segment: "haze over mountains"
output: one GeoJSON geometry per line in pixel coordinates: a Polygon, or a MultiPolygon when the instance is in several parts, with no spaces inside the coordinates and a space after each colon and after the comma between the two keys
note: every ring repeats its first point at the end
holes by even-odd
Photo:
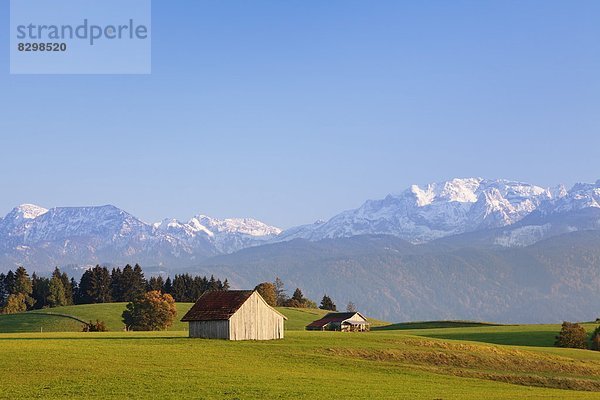
{"type": "Polygon", "coordinates": [[[198,215],[185,222],[169,219],[153,224],[143,222],[130,214],[113,206],[89,207],[61,207],[48,210],[34,205],[20,205],[0,220],[0,271],[22,264],[35,271],[50,271],[54,266],[139,263],[157,270],[202,272],[227,277],[234,285],[248,287],[278,275],[291,286],[299,286],[315,299],[327,292],[340,302],[352,301],[373,315],[394,320],[407,319],[469,318],[511,322],[542,322],[591,317],[600,299],[600,181],[593,184],[578,184],[569,190],[561,186],[550,188],[512,181],[468,178],[420,186],[414,185],[399,194],[365,202],[361,207],[340,213],[327,221],[292,228],[284,231],[251,218],[221,220],[198,215]]]}

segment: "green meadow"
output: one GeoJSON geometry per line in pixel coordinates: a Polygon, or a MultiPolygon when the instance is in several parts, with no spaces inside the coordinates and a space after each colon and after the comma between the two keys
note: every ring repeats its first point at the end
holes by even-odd
{"type": "MultiPolygon", "coordinates": [[[[81,331],[83,321],[104,321],[109,331],[115,332],[124,330],[124,326],[120,316],[125,309],[127,303],[105,303],[101,304],[91,304],[59,307],[16,314],[0,316],[0,333],[75,332],[81,331]]],[[[324,316],[328,311],[317,309],[304,309],[281,307],[277,309],[289,318],[286,324],[286,330],[302,330],[311,322],[324,316]]],[[[177,303],[178,316],[168,331],[184,331],[188,329],[187,323],[183,323],[179,320],[191,307],[194,303],[177,303]]],[[[370,318],[371,323],[377,327],[388,325],[388,323],[370,318]]]]}
{"type": "MultiPolygon", "coordinates": [[[[368,333],[308,332],[302,330],[305,325],[323,314],[321,310],[278,309],[288,317],[285,340],[261,342],[232,342],[217,340],[189,339],[185,330],[158,332],[123,332],[119,316],[124,303],[67,307],[50,311],[86,320],[104,319],[114,331],[103,333],[76,333],[78,322],[72,318],[33,312],[0,317],[0,360],[0,398],[12,399],[105,398],[282,399],[324,399],[333,397],[399,399],[600,399],[600,352],[550,347],[560,325],[497,325],[462,322],[429,322],[387,326],[381,321],[373,321],[380,327],[368,333]]],[[[179,317],[191,306],[180,304],[179,317]]],[[[172,328],[186,329],[184,325],[178,324],[172,328]]],[[[595,324],[585,324],[589,331],[595,324]]]]}

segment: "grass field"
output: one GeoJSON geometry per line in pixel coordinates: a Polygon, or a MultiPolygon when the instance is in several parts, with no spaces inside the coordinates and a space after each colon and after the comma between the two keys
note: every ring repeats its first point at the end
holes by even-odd
{"type": "MultiPolygon", "coordinates": [[[[123,331],[124,325],[121,319],[121,314],[125,309],[126,303],[106,303],[104,304],[93,304],[59,307],[10,315],[0,315],[0,333],[53,332],[76,332],[81,331],[82,324],[67,316],[72,316],[84,321],[104,321],[110,332],[123,331]]],[[[302,330],[311,322],[322,317],[327,311],[316,309],[302,309],[282,307],[277,309],[289,318],[286,324],[286,330],[302,330]]],[[[168,331],[184,331],[188,329],[188,324],[179,321],[194,303],[177,303],[177,317],[168,331]]],[[[373,326],[380,326],[387,325],[387,322],[371,319],[373,326]]]]}
{"type": "Polygon", "coordinates": [[[81,322],[63,316],[28,313],[18,313],[20,314],[0,315],[0,333],[32,332],[72,332],[81,331],[82,327],[81,322]]]}
{"type": "Polygon", "coordinates": [[[541,348],[523,348],[438,340],[407,335],[398,331],[376,332],[361,334],[289,331],[285,340],[265,342],[231,342],[215,340],[187,339],[184,332],[141,333],[137,332],[87,333],[0,334],[0,397],[14,399],[37,398],[214,398],[218,399],[331,398],[331,393],[348,398],[365,398],[448,399],[553,398],[597,399],[600,391],[600,354],[588,351],[558,349],[548,352],[541,348]]]}
{"type": "Polygon", "coordinates": [[[452,328],[475,327],[495,326],[499,326],[499,324],[469,321],[425,321],[423,322],[409,322],[392,324],[388,324],[381,326],[376,326],[374,330],[404,330],[427,329],[452,328]]]}
{"type": "MultiPolygon", "coordinates": [[[[105,304],[94,304],[59,307],[16,314],[8,315],[0,315],[0,332],[5,333],[30,332],[76,332],[81,331],[83,324],[67,316],[74,317],[84,321],[104,321],[109,331],[123,331],[124,325],[120,316],[125,309],[126,303],[107,303],[105,304]]],[[[177,303],[178,317],[174,322],[173,326],[168,329],[171,331],[182,331],[187,329],[187,323],[180,322],[180,318],[187,312],[193,303],[177,303]]]]}
{"type": "MultiPolygon", "coordinates": [[[[86,321],[96,321],[96,319],[105,322],[109,331],[123,331],[124,325],[121,319],[121,315],[125,309],[127,303],[106,303],[104,304],[92,304],[72,306],[58,307],[46,310],[40,310],[39,312],[44,312],[50,311],[54,313],[58,313],[72,315],[86,321]]],[[[177,317],[174,322],[172,327],[169,328],[170,331],[179,331],[186,330],[188,324],[180,322],[181,318],[189,309],[194,303],[177,303],[177,317]]],[[[39,311],[34,311],[34,313],[39,311]]]]}
{"type": "MultiPolygon", "coordinates": [[[[150,332],[123,332],[117,330],[105,333],[51,332],[50,329],[73,328],[74,319],[34,313],[0,316],[0,331],[31,329],[37,333],[0,333],[0,399],[47,398],[140,398],[257,399],[287,398],[322,399],[334,396],[349,398],[418,399],[600,399],[600,352],[543,347],[551,345],[560,325],[495,325],[456,321],[398,324],[367,333],[307,332],[302,327],[321,316],[325,311],[281,308],[287,319],[285,340],[262,342],[231,342],[216,340],[188,339],[186,331],[150,332]],[[48,330],[40,334],[36,324],[43,324],[48,330]]],[[[124,303],[68,307],[52,310],[87,320],[102,319],[119,330],[121,326],[119,318],[124,303]]],[[[586,328],[590,331],[595,325],[587,323],[586,328]]]]}
{"type": "MultiPolygon", "coordinates": [[[[526,346],[549,347],[553,346],[556,336],[560,330],[560,325],[501,325],[495,326],[491,325],[482,325],[480,326],[474,326],[458,328],[454,327],[450,328],[428,329],[407,329],[403,331],[406,334],[431,337],[434,338],[460,340],[465,340],[497,344],[526,346]]],[[[588,332],[593,331],[598,324],[592,323],[586,323],[582,324],[588,332]]]]}

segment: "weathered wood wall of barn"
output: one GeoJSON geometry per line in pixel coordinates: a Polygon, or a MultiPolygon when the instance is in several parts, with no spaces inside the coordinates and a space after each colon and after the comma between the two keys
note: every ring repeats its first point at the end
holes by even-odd
{"type": "Polygon", "coordinates": [[[230,319],[229,328],[231,340],[263,340],[282,339],[284,336],[284,317],[274,310],[255,292],[240,308],[230,319]]]}
{"type": "Polygon", "coordinates": [[[229,321],[225,320],[217,320],[213,321],[191,321],[189,324],[189,337],[202,338],[229,339],[229,321]]]}

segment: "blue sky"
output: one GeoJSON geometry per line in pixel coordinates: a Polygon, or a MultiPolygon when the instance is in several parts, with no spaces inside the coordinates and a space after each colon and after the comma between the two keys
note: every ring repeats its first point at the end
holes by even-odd
{"type": "MultiPolygon", "coordinates": [[[[114,204],[151,223],[166,216],[185,220],[198,212],[218,217],[250,216],[284,227],[329,217],[342,210],[358,206],[365,200],[399,192],[409,185],[466,176],[500,177],[548,185],[600,179],[600,2],[594,1],[375,1],[153,1],[152,75],[146,76],[27,76],[9,75],[8,38],[0,35],[0,215],[26,201],[45,206],[114,204]]],[[[8,26],[8,2],[1,3],[0,26],[8,26]]]]}

